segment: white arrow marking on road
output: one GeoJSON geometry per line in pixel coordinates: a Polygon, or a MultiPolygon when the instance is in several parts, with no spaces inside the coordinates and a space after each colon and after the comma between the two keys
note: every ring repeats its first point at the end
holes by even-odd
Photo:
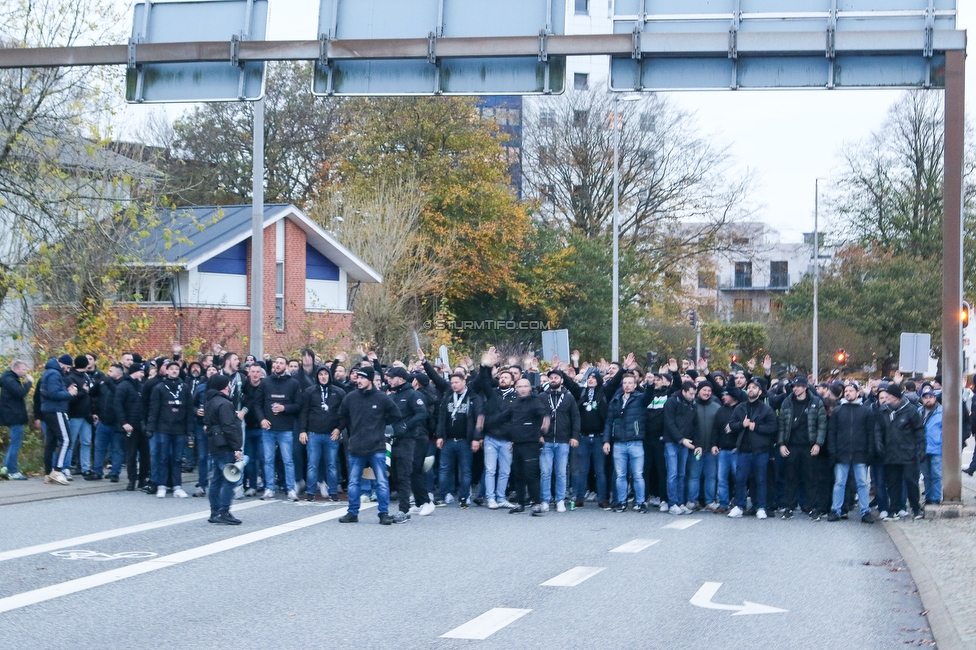
{"type": "Polygon", "coordinates": [[[691,519],[683,518],[675,521],[662,527],[662,528],[667,529],[671,529],[684,530],[702,521],[701,519],[691,519]]]}
{"type": "Polygon", "coordinates": [[[569,570],[550,579],[540,584],[540,586],[574,587],[578,585],[584,581],[605,570],[605,567],[584,567],[580,566],[569,570]]]}
{"type": "Polygon", "coordinates": [[[743,605],[728,605],[713,603],[712,599],[715,595],[723,583],[713,582],[706,582],[689,601],[694,606],[710,609],[725,610],[734,611],[733,615],[745,615],[760,614],[783,613],[789,611],[787,610],[755,603],[745,600],[743,605]]]}
{"type": "Polygon", "coordinates": [[[441,638],[455,638],[462,639],[483,640],[492,634],[531,612],[531,609],[504,608],[493,608],[487,612],[442,635],[441,638]]]}
{"type": "Polygon", "coordinates": [[[657,539],[636,539],[615,548],[610,551],[612,553],[638,553],[661,541],[657,539]]]}

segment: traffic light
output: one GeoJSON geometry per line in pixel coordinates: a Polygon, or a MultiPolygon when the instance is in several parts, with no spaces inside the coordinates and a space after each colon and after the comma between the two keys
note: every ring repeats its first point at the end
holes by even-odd
{"type": "Polygon", "coordinates": [[[734,364],[738,362],[738,355],[734,353],[730,355],[730,360],[733,365],[734,364]]]}
{"type": "Polygon", "coordinates": [[[968,327],[969,319],[970,307],[968,303],[964,301],[962,307],[960,314],[960,318],[963,330],[968,327]]]}
{"type": "Polygon", "coordinates": [[[648,369],[649,369],[657,365],[658,357],[658,352],[651,351],[646,353],[646,365],[648,369]]]}
{"type": "Polygon", "coordinates": [[[848,355],[844,349],[839,349],[836,354],[835,357],[838,365],[845,365],[849,359],[848,355]]]}
{"type": "Polygon", "coordinates": [[[687,356],[690,360],[694,361],[695,359],[695,348],[691,347],[687,347],[686,350],[687,356]]]}
{"type": "Polygon", "coordinates": [[[692,328],[697,328],[697,313],[694,309],[688,313],[689,322],[692,328]]]}
{"type": "Polygon", "coordinates": [[[706,360],[710,358],[710,349],[709,347],[705,347],[703,348],[702,349],[702,357],[706,360]]]}

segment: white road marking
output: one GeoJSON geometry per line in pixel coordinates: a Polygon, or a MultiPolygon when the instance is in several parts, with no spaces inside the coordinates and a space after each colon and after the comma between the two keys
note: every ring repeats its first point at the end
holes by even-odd
{"type": "Polygon", "coordinates": [[[74,550],[65,550],[52,552],[51,555],[62,559],[71,560],[80,560],[107,561],[125,559],[145,559],[158,556],[156,552],[140,551],[131,551],[112,554],[103,553],[90,550],[78,549],[74,550]]]}
{"type": "Polygon", "coordinates": [[[682,518],[676,520],[671,523],[664,526],[661,528],[668,529],[684,530],[702,521],[701,519],[692,519],[682,518]]]}
{"type": "Polygon", "coordinates": [[[657,539],[635,539],[611,550],[610,553],[638,553],[661,541],[657,539]]]}
{"type": "MultiPolygon", "coordinates": [[[[103,540],[165,527],[197,520],[210,518],[210,510],[191,514],[115,529],[13,550],[0,552],[0,562],[75,546],[79,546],[103,540]]],[[[235,512],[271,503],[273,501],[255,501],[233,506],[231,511],[235,512]]]]}
{"type": "Polygon", "coordinates": [[[729,610],[734,612],[733,615],[746,615],[780,613],[785,613],[787,610],[755,603],[745,600],[743,605],[727,605],[711,602],[713,598],[723,583],[713,582],[706,582],[689,601],[693,605],[703,608],[721,610],[729,610]]]}
{"type": "Polygon", "coordinates": [[[584,581],[605,570],[605,567],[575,567],[544,582],[539,586],[573,587],[578,585],[584,581]]]}
{"type": "MultiPolygon", "coordinates": [[[[89,589],[222,552],[341,517],[344,511],[332,510],[332,511],[240,535],[198,547],[58,584],[0,599],[0,613],[6,612],[89,589]]],[[[376,504],[362,504],[361,509],[374,508],[376,504]]]]}
{"type": "Polygon", "coordinates": [[[442,635],[441,638],[450,638],[482,640],[529,613],[532,609],[500,608],[493,608],[487,612],[442,635]]]}

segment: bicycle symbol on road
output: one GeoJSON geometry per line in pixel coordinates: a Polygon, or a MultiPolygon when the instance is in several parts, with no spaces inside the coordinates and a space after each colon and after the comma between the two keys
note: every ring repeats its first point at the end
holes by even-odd
{"type": "Polygon", "coordinates": [[[145,551],[135,551],[121,552],[113,554],[103,553],[90,550],[75,549],[52,552],[51,555],[62,559],[71,560],[109,561],[116,560],[143,559],[149,558],[157,556],[157,553],[145,551]]]}

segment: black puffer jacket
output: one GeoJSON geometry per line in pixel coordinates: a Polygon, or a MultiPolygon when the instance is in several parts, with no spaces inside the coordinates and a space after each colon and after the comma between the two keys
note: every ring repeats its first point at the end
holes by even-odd
{"type": "Polygon", "coordinates": [[[866,464],[875,462],[879,458],[880,442],[880,433],[874,413],[859,400],[853,403],[842,400],[840,404],[833,412],[828,421],[827,447],[834,462],[840,464],[866,464]]]}
{"type": "Polygon", "coordinates": [[[635,390],[624,405],[622,392],[614,396],[609,404],[608,416],[605,426],[603,436],[604,444],[612,441],[627,442],[645,439],[645,410],[652,400],[654,396],[652,391],[639,391],[635,390]]]}
{"type": "Polygon", "coordinates": [[[669,397],[663,409],[664,427],[664,441],[672,443],[680,443],[682,439],[693,440],[698,431],[698,415],[695,400],[689,401],[685,400],[680,390],[669,397]]]}
{"type": "Polygon", "coordinates": [[[321,385],[317,383],[304,391],[302,395],[302,401],[299,419],[299,432],[330,434],[339,426],[339,408],[346,393],[342,389],[327,383],[321,385]]]}
{"type": "Polygon", "coordinates": [[[114,401],[114,406],[116,414],[116,426],[121,429],[126,423],[140,431],[143,425],[143,414],[140,382],[128,375],[124,375],[115,390],[114,401]]]}
{"type": "Polygon", "coordinates": [[[187,385],[178,378],[174,379],[167,378],[156,384],[150,397],[150,405],[147,417],[147,431],[172,435],[189,435],[193,434],[194,412],[194,406],[192,396],[187,385]]]}
{"type": "Polygon", "coordinates": [[[22,379],[11,370],[7,370],[0,378],[0,425],[6,426],[22,425],[28,423],[28,417],[25,398],[31,389],[31,384],[24,383],[22,379]]]}
{"type": "Polygon", "coordinates": [[[922,417],[914,406],[907,399],[902,399],[895,407],[885,406],[878,410],[877,414],[882,446],[882,456],[884,464],[907,464],[919,461],[925,455],[925,427],[922,417]]]}
{"type": "Polygon", "coordinates": [[[211,455],[241,451],[243,446],[243,433],[234,405],[226,395],[219,391],[208,389],[206,393],[207,401],[205,407],[204,424],[208,438],[209,451],[211,455]]]}
{"type": "Polygon", "coordinates": [[[760,398],[753,402],[747,401],[738,405],[734,411],[730,425],[731,432],[737,435],[737,448],[740,452],[749,453],[767,453],[772,446],[777,430],[776,414],[764,400],[760,398]],[[756,423],[755,430],[746,429],[743,424],[745,417],[756,423]]]}
{"type": "Polygon", "coordinates": [[[346,428],[348,437],[347,450],[350,456],[364,456],[386,452],[386,425],[393,425],[401,420],[401,413],[391,398],[373,388],[364,389],[357,389],[344,397],[339,407],[339,429],[346,428]]]}
{"type": "Polygon", "coordinates": [[[65,377],[65,382],[66,386],[76,385],[77,389],[77,394],[69,401],[68,412],[69,419],[83,419],[91,423],[92,422],[93,406],[91,396],[91,392],[94,386],[94,380],[85,372],[73,367],[65,377]]]}

